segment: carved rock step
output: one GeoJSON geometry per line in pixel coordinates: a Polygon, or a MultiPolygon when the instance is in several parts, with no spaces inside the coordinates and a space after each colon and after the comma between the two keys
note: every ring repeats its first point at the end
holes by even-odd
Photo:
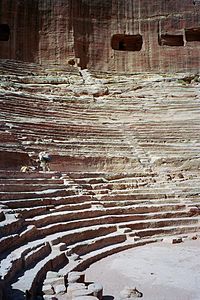
{"type": "Polygon", "coordinates": [[[33,225],[26,226],[26,223],[25,226],[21,228],[17,234],[13,234],[6,236],[1,237],[0,242],[0,254],[3,256],[8,253],[10,253],[14,249],[17,247],[19,247],[24,244],[30,241],[34,240],[38,238],[38,232],[35,226],[33,225]]]}
{"type": "MultiPolygon", "coordinates": [[[[30,274],[31,269],[30,271],[25,271],[24,276],[28,276],[29,286],[31,285],[36,287],[35,284],[37,285],[38,277],[43,278],[44,278],[44,269],[51,267],[48,263],[47,260],[47,258],[44,259],[38,263],[36,265],[33,269],[33,273],[31,273],[30,274]],[[35,274],[36,278],[33,277],[35,274]],[[36,279],[37,277],[37,281],[36,279]]],[[[98,242],[95,242],[94,246],[92,242],[91,247],[96,250],[97,249],[100,247],[101,248],[110,244],[114,242],[117,243],[119,243],[125,240],[121,235],[121,241],[120,238],[119,240],[120,236],[113,236],[113,238],[111,237],[109,242],[105,241],[107,240],[103,238],[97,243],[98,242]]],[[[23,280],[23,277],[21,277],[16,284],[12,285],[15,287],[19,287],[21,280],[23,280]]],[[[86,246],[87,251],[86,252],[88,251],[90,246],[88,245],[89,247],[86,246]]],[[[52,255],[49,255],[48,260],[50,257],[52,261],[52,255]]],[[[12,274],[12,276],[16,275],[16,271],[14,275],[10,272],[9,274],[12,274]]],[[[31,254],[33,260],[34,254],[34,253],[31,254]]],[[[42,258],[42,253],[39,258],[42,258]]],[[[28,287],[27,285],[27,281],[26,283],[26,287],[28,287]]],[[[7,275],[7,279],[8,277],[10,275],[7,275]]]]}
{"type": "Polygon", "coordinates": [[[126,236],[124,234],[118,233],[111,233],[104,237],[98,237],[91,240],[89,240],[74,244],[72,246],[68,247],[69,250],[67,251],[68,255],[75,253],[81,256],[91,252],[97,249],[100,249],[107,246],[112,245],[113,245],[124,242],[126,240],[126,236]]]}
{"type": "MultiPolygon", "coordinates": [[[[74,179],[81,180],[84,182],[82,183],[88,183],[87,181],[91,179],[92,180],[96,178],[97,182],[98,181],[100,180],[104,182],[104,180],[108,181],[112,181],[119,180],[125,181],[130,178],[145,177],[153,177],[157,175],[156,173],[139,172],[135,173],[131,172],[127,173],[122,173],[104,172],[71,172],[67,173],[67,175],[74,179]]],[[[93,182],[88,182],[91,183],[93,182]]]]}
{"type": "Polygon", "coordinates": [[[193,232],[198,232],[200,229],[198,222],[195,226],[195,224],[190,225],[190,224],[183,226],[185,225],[178,226],[176,225],[175,227],[171,226],[167,227],[159,228],[146,229],[135,231],[133,234],[133,236],[138,236],[142,238],[145,237],[155,237],[155,238],[173,234],[179,235],[180,234],[185,234],[193,232]]]}
{"type": "Polygon", "coordinates": [[[6,179],[10,180],[15,179],[29,179],[27,180],[36,179],[38,180],[43,179],[52,179],[52,177],[58,178],[60,176],[59,173],[53,172],[44,173],[40,172],[23,173],[19,171],[16,171],[0,170],[0,178],[2,179],[6,179]]]}
{"type": "Polygon", "coordinates": [[[37,245],[41,245],[41,243],[49,242],[53,245],[57,245],[64,242],[66,245],[70,245],[79,241],[85,241],[92,238],[99,236],[106,236],[106,235],[116,231],[116,226],[112,224],[110,225],[101,225],[91,226],[90,227],[88,223],[88,227],[80,229],[79,227],[66,231],[60,232],[59,230],[54,233],[51,232],[49,236],[44,233],[39,231],[33,226],[29,226],[26,230],[22,231],[22,233],[10,236],[9,235],[7,239],[3,238],[0,240],[1,244],[1,253],[4,257],[10,254],[10,258],[12,261],[12,251],[16,251],[18,256],[20,253],[25,251],[26,247],[29,248],[37,245]]]}
{"type": "Polygon", "coordinates": [[[43,195],[48,195],[49,197],[53,196],[54,197],[60,197],[70,195],[68,196],[77,194],[77,193],[75,189],[65,188],[64,189],[62,185],[59,189],[58,187],[55,189],[45,189],[41,190],[34,192],[0,192],[1,201],[2,200],[7,200],[20,199],[35,198],[39,197],[43,195]]]}
{"type": "Polygon", "coordinates": [[[56,232],[70,230],[82,227],[86,227],[90,225],[92,226],[104,224],[114,224],[127,223],[131,221],[141,220],[139,221],[145,220],[158,219],[187,217],[194,216],[187,210],[174,211],[168,210],[170,211],[164,211],[152,213],[133,214],[129,214],[113,215],[111,214],[107,216],[102,216],[94,218],[91,218],[76,220],[68,222],[64,222],[55,224],[51,224],[40,228],[38,230],[45,234],[43,235],[48,235],[56,232]]]}
{"type": "MultiPolygon", "coordinates": [[[[180,199],[174,198],[167,198],[169,199],[163,198],[159,198],[148,200],[148,197],[147,199],[135,200],[136,199],[130,200],[114,200],[114,199],[111,201],[105,200],[107,201],[103,201],[101,200],[96,202],[98,203],[104,207],[106,208],[118,206],[123,206],[125,207],[131,205],[141,205],[150,204],[148,205],[155,204],[173,204],[171,203],[177,204],[175,203],[179,204],[181,203],[180,199]]],[[[185,204],[185,201],[184,202],[185,204]]]]}
{"type": "Polygon", "coordinates": [[[91,218],[113,214],[111,215],[131,214],[146,213],[173,210],[181,210],[185,208],[185,205],[179,204],[169,204],[157,205],[153,204],[155,205],[134,205],[127,207],[112,208],[108,209],[100,210],[93,210],[93,209],[81,211],[72,212],[54,213],[49,214],[51,215],[41,216],[35,217],[34,219],[26,220],[28,223],[33,224],[38,227],[46,226],[47,225],[53,223],[63,222],[67,221],[78,220],[85,218],[91,218]]]}
{"type": "Polygon", "coordinates": [[[4,262],[3,266],[1,266],[1,271],[4,276],[5,280],[10,282],[10,283],[14,281],[22,274],[22,270],[27,270],[25,269],[33,268],[36,264],[47,256],[51,253],[51,249],[49,243],[42,243],[37,245],[26,249],[25,248],[23,252],[14,253],[13,251],[12,255],[12,259],[10,262],[7,258],[4,262]]]}
{"type": "MultiPolygon", "coordinates": [[[[25,271],[24,276],[28,277],[28,284],[26,281],[26,289],[31,286],[32,288],[32,290],[36,283],[37,285],[38,277],[42,278],[40,277],[44,278],[44,273],[43,275],[44,269],[51,267],[57,268],[57,265],[51,266],[53,265],[49,265],[47,261],[51,259],[52,261],[52,254],[50,254],[48,258],[43,259],[43,260],[36,264],[36,266],[32,269],[33,273],[29,273],[32,271],[25,271]],[[32,277],[35,276],[36,276],[36,278],[32,277]]],[[[110,244],[114,242],[119,243],[125,240],[126,239],[122,238],[123,236],[116,236],[114,240],[114,235],[113,238],[111,236],[109,243],[103,238],[97,243],[97,241],[93,244],[86,246],[87,252],[91,246],[94,250],[98,249],[99,247],[101,248],[110,244]],[[119,238],[121,237],[121,241],[119,238]]],[[[16,284],[12,285],[16,288],[17,287],[19,288],[21,283],[20,283],[23,278],[23,277],[20,278],[16,284]]],[[[61,264],[59,261],[59,265],[61,264]]],[[[24,285],[23,288],[24,290],[24,285]]]]}
{"type": "Polygon", "coordinates": [[[44,205],[49,206],[47,205],[53,206],[69,204],[83,203],[84,202],[91,201],[91,196],[87,195],[71,195],[73,196],[64,197],[66,196],[60,197],[53,197],[49,198],[49,196],[45,197],[39,197],[30,199],[28,198],[23,199],[3,200],[2,203],[6,205],[10,208],[22,208],[35,207],[39,207],[44,205]]]}
{"type": "Polygon", "coordinates": [[[23,291],[28,290],[33,294],[33,295],[38,293],[36,292],[41,289],[42,285],[43,282],[46,276],[47,271],[51,271],[52,270],[56,271],[68,263],[68,260],[64,252],[59,254],[57,251],[52,251],[49,256],[46,257],[42,260],[37,263],[35,267],[29,270],[25,271],[24,275],[18,279],[18,281],[11,286],[15,289],[18,289],[23,291]]]}
{"type": "MultiPolygon", "coordinates": [[[[193,219],[190,219],[187,221],[192,222],[193,222],[193,219]]],[[[185,221],[184,219],[183,221],[185,221]]]]}
{"type": "Polygon", "coordinates": [[[34,183],[27,184],[27,182],[24,186],[24,183],[16,184],[1,184],[0,188],[0,192],[8,193],[21,192],[19,193],[26,192],[31,192],[49,190],[53,190],[63,189],[64,185],[63,181],[61,184],[56,183],[54,184],[32,184],[34,183]]]}
{"type": "MultiPolygon", "coordinates": [[[[93,122],[89,127],[87,123],[85,124],[78,124],[70,123],[67,127],[60,122],[56,123],[55,120],[63,117],[64,115],[67,120],[69,116],[67,112],[63,110],[63,105],[57,108],[63,111],[63,113],[59,112],[54,112],[50,111],[47,114],[47,110],[42,112],[42,107],[44,110],[44,99],[42,99],[40,103],[37,104],[38,109],[30,110],[28,103],[23,111],[21,106],[25,106],[21,103],[16,104],[16,102],[11,103],[11,99],[9,98],[6,103],[0,102],[0,107],[2,108],[2,112],[5,111],[9,111],[9,110],[13,112],[13,107],[17,106],[21,113],[25,115],[27,111],[27,118],[31,114],[33,114],[33,111],[36,110],[36,112],[41,114],[44,113],[43,117],[50,116],[54,116],[54,121],[52,118],[45,120],[41,123],[39,122],[35,124],[35,127],[32,127],[31,121],[24,123],[14,121],[16,120],[11,121],[13,131],[11,132],[15,133],[15,132],[19,134],[19,129],[21,129],[24,136],[27,134],[29,135],[33,134],[37,138],[43,137],[47,140],[50,136],[50,141],[54,136],[54,139],[59,136],[64,138],[65,141],[67,136],[79,136],[83,138],[80,133],[84,130],[86,137],[97,139],[97,137],[102,138],[104,137],[109,139],[109,135],[115,139],[119,138],[123,135],[119,132],[114,125],[110,125],[108,129],[99,122],[95,125],[93,122]]],[[[86,113],[85,118],[89,117],[86,113]]],[[[82,109],[80,112],[83,115],[82,109]]],[[[47,102],[47,107],[49,104],[47,102]]],[[[68,107],[65,108],[68,109],[68,107]]]]}
{"type": "MultiPolygon", "coordinates": [[[[167,227],[171,227],[175,225],[177,225],[177,227],[183,225],[188,225],[186,224],[193,225],[198,225],[199,221],[199,219],[198,217],[194,218],[196,217],[189,218],[185,217],[186,218],[179,218],[171,219],[167,218],[163,219],[159,219],[155,220],[156,219],[150,219],[142,221],[135,221],[134,223],[128,222],[125,224],[125,227],[128,227],[136,231],[139,229],[141,230],[142,229],[151,228],[151,229],[167,227]]],[[[124,225],[119,224],[119,228],[123,228],[124,226],[124,225]]]]}
{"type": "MultiPolygon", "coordinates": [[[[172,189],[170,194],[166,193],[154,193],[152,187],[152,189],[144,191],[142,189],[136,193],[137,190],[132,191],[131,189],[128,194],[127,192],[118,194],[117,192],[116,194],[100,195],[98,196],[98,200],[103,201],[114,201],[135,200],[143,200],[147,199],[151,200],[156,199],[165,199],[174,198],[174,192],[172,192],[172,189]]],[[[97,196],[98,195],[94,196],[97,197],[97,196]]]]}
{"type": "Polygon", "coordinates": [[[5,213],[5,220],[0,223],[1,229],[0,238],[4,237],[11,234],[15,234],[21,231],[23,227],[27,224],[26,223],[23,219],[19,218],[18,219],[18,215],[14,213],[15,214],[10,214],[6,215],[5,213]]]}
{"type": "MultiPolygon", "coordinates": [[[[27,175],[20,173],[21,175],[21,179],[20,177],[18,178],[1,178],[2,175],[0,175],[0,184],[10,186],[14,185],[19,186],[21,185],[22,187],[25,185],[39,185],[43,186],[48,185],[60,185],[64,183],[63,179],[59,179],[53,178],[55,179],[50,178],[44,179],[46,178],[38,178],[40,177],[40,173],[37,173],[37,175],[35,179],[31,176],[35,173],[29,173],[27,177],[29,178],[23,178],[27,175]]],[[[41,173],[44,174],[46,173],[41,173]]],[[[51,176],[53,177],[52,174],[51,176]]]]}
{"type": "MultiPolygon", "coordinates": [[[[22,220],[28,218],[32,218],[38,215],[41,215],[46,213],[52,209],[54,209],[54,205],[41,205],[38,207],[33,207],[33,202],[32,205],[30,208],[23,209],[19,208],[11,209],[4,209],[4,213],[8,215],[14,214],[15,216],[15,220],[22,220]]],[[[7,224],[9,224],[9,219],[8,221],[6,217],[6,219],[4,223],[0,223],[1,226],[3,226],[7,224]]]]}
{"type": "MultiPolygon", "coordinates": [[[[125,189],[122,185],[122,189],[115,189],[113,190],[108,187],[104,189],[95,189],[91,191],[97,195],[102,195],[102,199],[104,199],[104,195],[108,194],[108,197],[114,195],[119,198],[122,194],[122,196],[127,195],[132,195],[136,197],[137,197],[138,194],[138,199],[142,199],[139,197],[144,196],[146,196],[146,198],[152,198],[152,196],[158,197],[162,197],[163,199],[164,195],[169,198],[170,197],[174,197],[174,194],[180,194],[181,190],[175,187],[173,190],[173,186],[167,187],[169,188],[163,187],[159,187],[152,186],[148,188],[147,189],[146,185],[142,185],[140,186],[133,187],[125,189]]],[[[197,186],[195,189],[198,190],[197,186]]]]}
{"type": "MultiPolygon", "coordinates": [[[[151,238],[153,239],[145,239],[141,241],[135,242],[134,243],[132,242],[126,241],[123,243],[106,247],[102,249],[90,252],[90,253],[83,256],[82,256],[80,261],[73,269],[73,271],[83,271],[90,266],[90,265],[99,260],[110,255],[135,247],[144,245],[150,243],[155,242],[158,240],[151,238]]],[[[65,272],[66,268],[64,268],[60,270],[60,274],[62,274],[65,272]]]]}

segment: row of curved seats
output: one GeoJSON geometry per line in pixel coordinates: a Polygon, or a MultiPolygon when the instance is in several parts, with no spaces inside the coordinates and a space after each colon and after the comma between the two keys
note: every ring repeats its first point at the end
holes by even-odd
{"type": "MultiPolygon", "coordinates": [[[[20,65],[14,62],[5,61],[1,68],[5,80],[10,80],[10,85],[3,84],[0,88],[0,108],[1,112],[0,141],[0,269],[0,274],[5,282],[12,285],[14,299],[23,299],[27,289],[33,299],[42,293],[42,286],[49,271],[54,271],[66,278],[68,273],[75,271],[82,271],[95,261],[117,252],[134,247],[162,240],[167,235],[192,236],[199,232],[199,185],[200,179],[198,166],[190,170],[181,167],[184,161],[195,159],[199,149],[198,120],[199,105],[196,96],[198,92],[195,86],[184,86],[179,82],[173,85],[161,77],[151,85],[145,78],[121,78],[104,77],[110,93],[99,98],[88,95],[77,97],[70,88],[72,84],[66,79],[71,76],[67,67],[64,77],[58,67],[56,77],[53,68],[37,70],[37,66],[31,65],[26,69],[24,64],[20,65]],[[48,151],[52,158],[50,165],[51,171],[42,172],[37,162],[39,151],[48,151]],[[20,168],[26,164],[36,168],[22,173],[20,168]],[[16,68],[15,74],[9,78],[9,73],[12,68],[16,68]],[[182,120],[182,114],[187,111],[187,122],[182,120]]],[[[78,71],[74,70],[73,76],[79,77],[78,71]]]]}
{"type": "MultiPolygon", "coordinates": [[[[4,225],[6,218],[2,223],[3,238],[1,238],[1,247],[4,258],[2,261],[8,263],[10,256],[10,268],[5,270],[4,276],[6,281],[13,282],[13,287],[21,289],[23,284],[23,275],[17,279],[23,266],[25,276],[29,276],[30,282],[25,288],[32,290],[35,285],[33,282],[40,282],[34,278],[43,278],[48,270],[54,270],[48,262],[54,259],[56,262],[56,257],[62,255],[57,253],[55,258],[52,253],[54,247],[61,244],[61,248],[65,245],[64,250],[66,258],[60,268],[62,272],[66,271],[66,261],[74,254],[82,257],[80,264],[76,260],[71,263],[72,268],[68,270],[84,270],[83,266],[89,265],[89,262],[94,262],[108,253],[115,253],[115,251],[128,248],[136,245],[128,240],[131,236],[136,237],[149,243],[154,237],[159,238],[167,234],[177,233],[182,234],[190,232],[196,232],[199,228],[199,217],[183,204],[177,196],[174,198],[168,195],[169,188],[166,189],[167,198],[158,193],[152,194],[154,203],[152,204],[148,193],[145,200],[144,193],[145,187],[142,186],[137,188],[142,192],[134,195],[129,193],[122,194],[125,200],[119,200],[120,196],[117,191],[112,197],[102,195],[102,200],[95,199],[96,195],[90,195],[90,189],[85,190],[85,196],[80,203],[72,204],[67,204],[68,200],[71,202],[71,194],[64,197],[65,204],[61,208],[58,200],[58,207],[55,200],[54,204],[49,207],[45,206],[37,208],[35,216],[33,211],[30,217],[26,214],[24,208],[13,211],[13,207],[9,209],[9,201],[6,200],[7,211],[16,215],[17,219],[10,223],[10,229],[8,229],[9,222],[4,225]],[[13,262],[14,253],[17,252],[18,257],[13,262]],[[145,204],[139,202],[142,194],[145,204]],[[31,268],[37,270],[33,272],[27,271],[31,268]],[[97,251],[98,256],[92,255],[97,251]],[[30,264],[34,260],[35,266],[30,264]],[[19,222],[17,231],[16,222],[19,222]],[[126,235],[122,230],[125,229],[126,235]],[[85,208],[82,204],[86,204],[85,208]],[[31,273],[32,277],[28,274],[31,273]]],[[[82,173],[78,179],[78,173],[73,174],[63,174],[62,177],[68,178],[68,183],[72,188],[72,180],[76,188],[80,184],[79,189],[86,184],[90,185],[93,192],[92,186],[101,185],[97,187],[104,190],[103,184],[108,184],[108,177],[112,178],[112,174],[99,174],[99,179],[95,173],[95,178],[89,177],[84,178],[82,173]]],[[[38,179],[36,179],[36,173],[31,173],[29,181],[33,175],[33,180],[43,183],[43,190],[48,189],[48,181],[64,185],[64,179],[56,178],[56,174],[48,174],[38,173],[38,179]],[[49,175],[53,176],[48,179],[49,175]]],[[[18,181],[18,191],[20,186],[22,191],[26,188],[23,177],[23,173],[18,172],[14,174],[15,182],[18,181]]],[[[26,203],[29,208],[29,201],[33,207],[28,210],[34,210],[34,198],[26,198],[26,203]]],[[[5,175],[1,180],[9,187],[10,175],[7,179],[5,175]]],[[[130,183],[131,175],[128,177],[124,176],[123,181],[123,189],[127,178],[130,183]]],[[[42,195],[45,199],[46,194],[41,194],[39,199],[42,203],[42,195]]],[[[150,174],[145,174],[146,181],[150,178],[150,174]]],[[[18,203],[18,199],[14,200],[10,203],[18,203]]],[[[133,180],[138,179],[141,177],[133,177],[133,180]]],[[[60,270],[56,266],[55,270],[60,270]]],[[[6,212],[4,207],[4,216],[6,212]]],[[[181,190],[178,188],[177,193],[181,190]]],[[[13,186],[11,179],[11,187],[13,186]]]]}

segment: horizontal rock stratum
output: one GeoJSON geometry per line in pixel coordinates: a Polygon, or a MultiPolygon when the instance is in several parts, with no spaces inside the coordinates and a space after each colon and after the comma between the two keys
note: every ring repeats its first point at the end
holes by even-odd
{"type": "Polygon", "coordinates": [[[197,72],[200,67],[200,1],[186,0],[152,0],[54,0],[50,1],[40,0],[14,0],[0,0],[0,58],[11,59],[48,64],[72,65],[77,61],[82,69],[86,68],[97,71],[122,72],[131,73],[145,71],[163,72],[168,71],[190,71],[197,72]]]}

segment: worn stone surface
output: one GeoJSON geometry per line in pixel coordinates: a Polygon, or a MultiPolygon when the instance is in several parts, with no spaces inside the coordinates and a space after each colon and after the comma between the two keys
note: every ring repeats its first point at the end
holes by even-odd
{"type": "Polygon", "coordinates": [[[93,296],[78,296],[71,299],[76,300],[96,300],[99,299],[93,296]]]}
{"type": "Polygon", "coordinates": [[[45,295],[53,295],[54,293],[54,291],[51,285],[49,283],[48,285],[44,285],[42,290],[45,295]]]}
{"type": "MultiPolygon", "coordinates": [[[[94,294],[101,298],[103,292],[89,290],[83,271],[95,262],[118,252],[162,240],[167,236],[172,236],[171,240],[184,239],[189,233],[199,241],[199,208],[200,178],[198,156],[200,144],[199,99],[199,75],[192,73],[116,75],[110,73],[102,75],[74,66],[74,71],[50,66],[44,67],[33,64],[4,60],[0,66],[1,73],[0,78],[0,137],[2,158],[0,168],[0,276],[13,286],[13,298],[24,299],[24,292],[31,293],[32,298],[39,296],[43,286],[60,300],[72,298],[72,290],[76,294],[94,294]],[[98,97],[89,94],[76,96],[71,89],[86,87],[90,84],[108,88],[109,93],[98,97]],[[38,155],[42,151],[47,151],[50,155],[50,171],[43,172],[39,166],[38,155]],[[55,295],[55,287],[60,284],[68,289],[66,294],[55,295]],[[26,171],[22,172],[21,167],[28,165],[26,171]]],[[[142,286],[135,284],[139,291],[142,286]]]]}
{"type": "Polygon", "coordinates": [[[36,0],[26,1],[0,0],[0,24],[7,24],[10,28],[10,37],[8,41],[0,41],[0,58],[6,58],[46,64],[56,64],[67,65],[73,67],[77,61],[80,67],[98,71],[134,72],[149,71],[199,71],[200,39],[200,5],[199,1],[185,0],[168,1],[130,0],[75,0],[58,0],[46,1],[36,0]],[[135,48],[134,43],[128,46],[129,41],[118,41],[113,50],[111,43],[112,37],[116,34],[120,36],[142,36],[142,46],[140,51],[127,51],[135,48]]]}
{"type": "Polygon", "coordinates": [[[120,299],[128,299],[141,298],[143,295],[141,291],[140,293],[139,289],[138,291],[136,287],[135,288],[131,287],[127,287],[127,285],[120,293],[120,299]]]}
{"type": "MultiPolygon", "coordinates": [[[[103,284],[104,288],[104,294],[113,296],[115,299],[119,299],[121,292],[127,286],[134,289],[135,286],[143,294],[143,298],[133,298],[134,300],[139,299],[149,300],[162,299],[181,299],[185,300],[190,299],[199,299],[199,287],[198,283],[200,279],[200,271],[197,259],[200,252],[200,240],[191,241],[186,239],[183,243],[172,245],[174,244],[157,243],[138,248],[128,250],[108,257],[96,263],[86,270],[86,277],[90,280],[97,280],[103,284]]],[[[127,292],[124,296],[127,296],[127,292]]]]}
{"type": "Polygon", "coordinates": [[[99,300],[102,300],[103,298],[103,286],[101,284],[97,283],[93,283],[88,285],[88,290],[92,291],[93,292],[93,296],[97,297],[99,300]]]}
{"type": "Polygon", "coordinates": [[[55,294],[64,294],[66,291],[66,287],[63,285],[59,284],[54,286],[55,294]]]}

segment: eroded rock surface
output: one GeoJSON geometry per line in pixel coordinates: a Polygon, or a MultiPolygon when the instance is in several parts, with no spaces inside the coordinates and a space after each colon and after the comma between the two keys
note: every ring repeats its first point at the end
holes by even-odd
{"type": "Polygon", "coordinates": [[[152,243],[175,234],[174,241],[182,240],[191,232],[198,240],[200,207],[199,200],[199,187],[200,179],[198,157],[200,141],[199,130],[199,75],[194,73],[172,74],[142,74],[122,76],[107,74],[97,74],[87,71],[82,75],[77,67],[73,67],[75,71],[39,67],[32,64],[9,62],[4,61],[1,67],[0,100],[0,121],[1,158],[0,165],[0,224],[1,228],[0,245],[0,274],[5,281],[13,286],[13,297],[23,299],[26,292],[33,298],[41,295],[42,290],[46,293],[45,300],[55,296],[60,300],[66,296],[67,289],[76,290],[73,297],[102,297],[101,289],[84,285],[83,278],[75,273],[68,277],[69,272],[82,272],[93,263],[109,255],[134,247],[152,243]],[[97,97],[89,93],[82,95],[81,89],[88,86],[92,89],[92,83],[108,88],[109,93],[97,97]],[[52,157],[49,163],[50,171],[43,172],[39,165],[38,154],[45,151],[52,157]],[[56,272],[56,278],[45,278],[49,271],[56,272]],[[73,92],[73,87],[80,88],[80,96],[73,92]],[[13,67],[15,74],[9,75],[13,67]]]}
{"type": "Polygon", "coordinates": [[[128,0],[75,0],[54,0],[50,1],[32,0],[27,1],[15,0],[0,0],[0,27],[1,31],[0,42],[0,58],[32,62],[47,65],[52,64],[72,68],[77,61],[81,69],[86,69],[98,71],[128,73],[141,72],[190,71],[199,72],[200,40],[200,1],[184,0],[169,0],[164,2],[160,0],[142,0],[138,1],[128,0]]]}

